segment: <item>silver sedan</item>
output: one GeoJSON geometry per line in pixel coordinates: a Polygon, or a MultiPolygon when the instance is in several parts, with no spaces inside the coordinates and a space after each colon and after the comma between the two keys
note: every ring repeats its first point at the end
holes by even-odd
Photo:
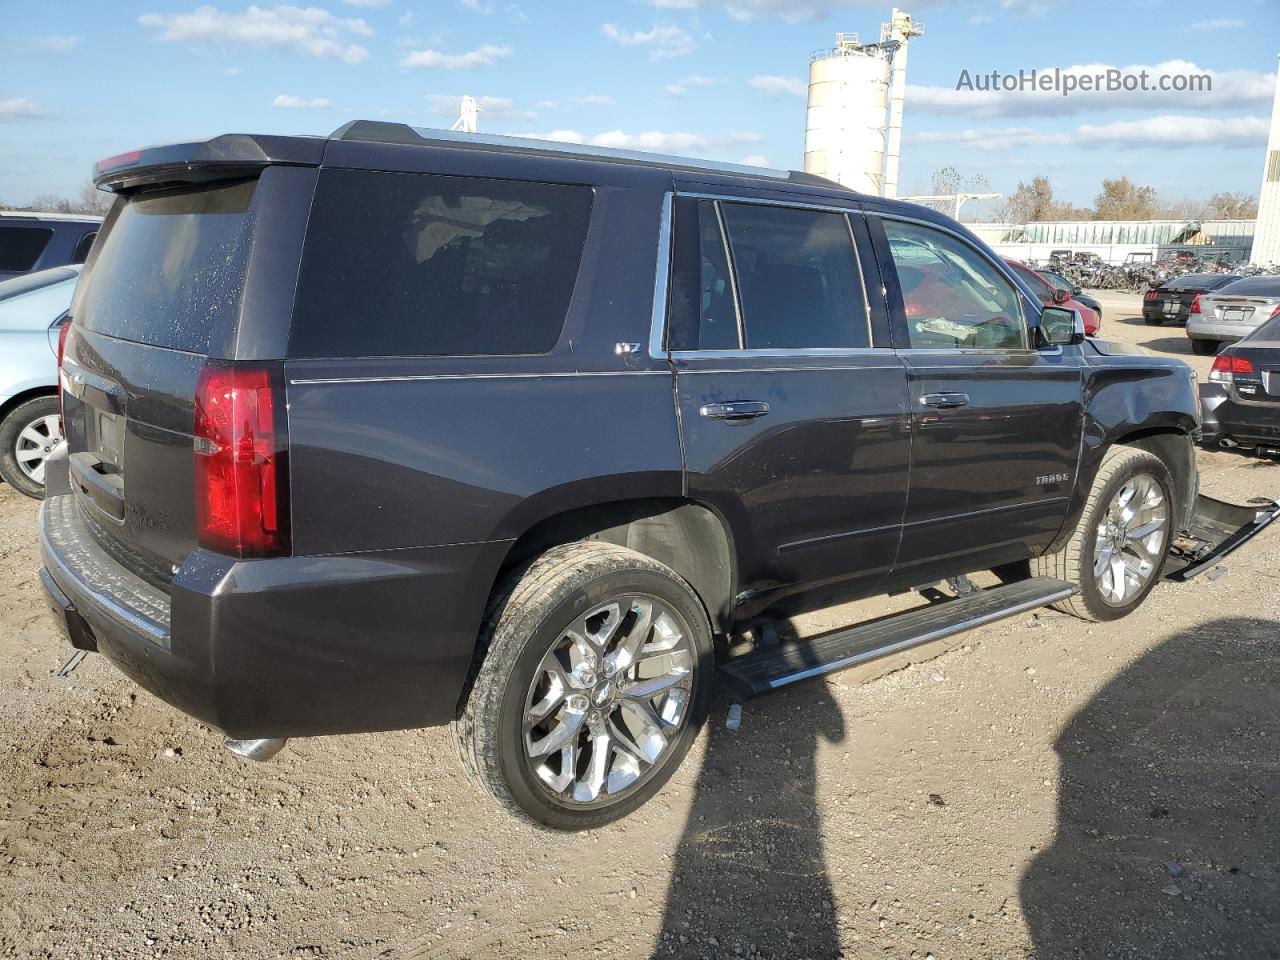
{"type": "Polygon", "coordinates": [[[1211,293],[1203,293],[1196,297],[1185,329],[1195,353],[1205,355],[1215,353],[1222,343],[1239,341],[1280,311],[1280,276],[1256,276],[1236,280],[1211,293]]]}

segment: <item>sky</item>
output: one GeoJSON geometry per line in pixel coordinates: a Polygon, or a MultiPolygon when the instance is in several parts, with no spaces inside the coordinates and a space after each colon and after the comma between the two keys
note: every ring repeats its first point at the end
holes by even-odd
{"type": "MultiPolygon", "coordinates": [[[[890,4],[860,0],[599,0],[593,4],[537,0],[314,0],[315,5],[167,0],[3,0],[5,29],[0,36],[0,203],[22,204],[41,194],[75,195],[97,159],[138,147],[233,132],[326,134],[357,117],[448,128],[465,93],[481,100],[480,131],[546,137],[794,169],[802,169],[809,53],[833,45],[837,30],[875,40],[890,4]]],[[[1006,194],[1039,173],[1049,177],[1057,199],[1090,205],[1104,177],[1126,175],[1170,200],[1259,190],[1280,45],[1280,0],[1241,0],[1221,6],[1194,0],[905,0],[927,29],[910,47],[900,193],[929,193],[933,171],[948,164],[1006,194]],[[981,89],[983,74],[1056,69],[1070,76],[1147,71],[1154,86],[1162,76],[1208,75],[1210,90],[1054,93],[981,89]]]]}

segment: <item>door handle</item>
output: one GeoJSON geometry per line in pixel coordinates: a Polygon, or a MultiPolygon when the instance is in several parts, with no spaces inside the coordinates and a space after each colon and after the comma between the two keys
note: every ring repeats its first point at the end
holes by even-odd
{"type": "Polygon", "coordinates": [[[704,404],[700,407],[699,412],[701,416],[708,419],[738,421],[745,421],[767,415],[770,411],[770,405],[763,401],[734,401],[704,404]]]}
{"type": "Polygon", "coordinates": [[[964,393],[936,393],[923,395],[920,401],[922,405],[940,409],[951,409],[966,406],[969,401],[969,396],[964,393]]]}

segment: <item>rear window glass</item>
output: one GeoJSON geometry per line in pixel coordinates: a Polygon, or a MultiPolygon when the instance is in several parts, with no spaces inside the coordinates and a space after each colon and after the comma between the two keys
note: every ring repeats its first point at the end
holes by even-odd
{"type": "Polygon", "coordinates": [[[51,229],[40,227],[8,226],[0,226],[0,271],[23,272],[30,270],[46,247],[53,233],[51,229]]]}
{"type": "Polygon", "coordinates": [[[126,340],[197,353],[207,353],[214,334],[235,321],[249,252],[252,214],[250,208],[256,181],[249,180],[140,195],[120,208],[118,217],[104,234],[75,311],[76,321],[93,331],[126,340]]]}
{"type": "Polygon", "coordinates": [[[1259,276],[1239,279],[1219,288],[1216,292],[1222,295],[1232,295],[1258,297],[1269,297],[1280,296],[1280,276],[1259,276]]]}
{"type": "Polygon", "coordinates": [[[592,192],[590,187],[420,174],[330,170],[321,172],[305,242],[290,338],[290,357],[310,357],[539,354],[549,351],[559,338],[577,276],[590,215],[592,192]]]}

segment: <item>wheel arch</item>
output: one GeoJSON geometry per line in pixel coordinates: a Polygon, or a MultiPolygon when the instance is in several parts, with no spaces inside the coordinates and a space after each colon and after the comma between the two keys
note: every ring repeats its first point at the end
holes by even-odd
{"type": "Polygon", "coordinates": [[[42,397],[58,395],[56,385],[46,385],[26,389],[9,397],[0,404],[0,423],[7,417],[12,411],[25,402],[42,397]]]}
{"type": "Polygon", "coordinates": [[[574,507],[543,518],[529,525],[512,543],[493,583],[491,593],[512,570],[553,546],[585,540],[599,540],[632,549],[668,566],[690,584],[706,609],[714,633],[726,633],[731,626],[736,577],[736,563],[730,526],[711,506],[684,497],[645,497],[614,500],[574,507]]]}

